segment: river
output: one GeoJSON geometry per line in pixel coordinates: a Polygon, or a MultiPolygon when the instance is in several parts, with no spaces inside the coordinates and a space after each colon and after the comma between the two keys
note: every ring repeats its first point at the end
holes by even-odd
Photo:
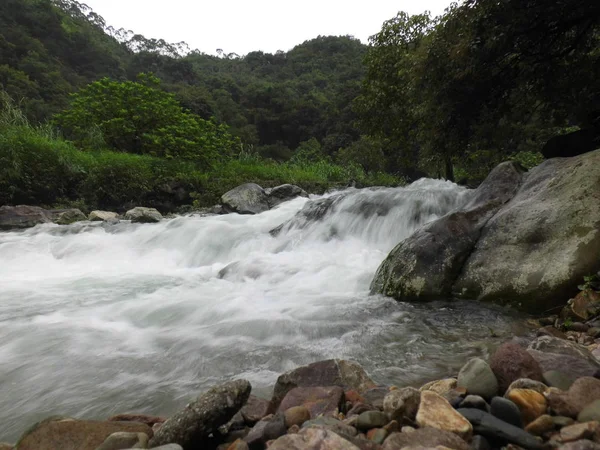
{"type": "Polygon", "coordinates": [[[417,228],[459,206],[467,199],[470,191],[445,181],[421,180],[404,188],[345,190],[325,217],[300,227],[286,227],[275,237],[268,232],[294,216],[309,200],[299,197],[261,215],[181,216],[154,224],[137,225],[124,222],[114,225],[84,222],[68,226],[44,225],[23,231],[0,233],[0,441],[15,441],[28,425],[54,414],[99,419],[118,413],[139,412],[169,416],[204,389],[221,381],[239,377],[250,380],[257,394],[267,396],[279,373],[319,359],[342,358],[357,360],[378,383],[404,386],[454,374],[470,356],[486,356],[501,340],[523,331],[522,320],[509,310],[467,302],[445,301],[413,305],[369,294],[369,285],[377,268],[390,250],[417,228]]]}

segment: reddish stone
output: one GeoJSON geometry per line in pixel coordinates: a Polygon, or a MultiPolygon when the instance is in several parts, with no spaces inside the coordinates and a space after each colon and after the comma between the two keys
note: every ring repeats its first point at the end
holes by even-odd
{"type": "Polygon", "coordinates": [[[340,411],[345,402],[343,389],[337,386],[331,386],[327,387],[301,387],[295,388],[288,392],[279,407],[278,411],[283,412],[295,406],[303,406],[307,408],[310,413],[311,418],[315,418],[320,415],[340,411]]]}
{"type": "Polygon", "coordinates": [[[347,402],[348,401],[352,403],[352,404],[357,403],[365,403],[365,399],[359,393],[354,390],[349,390],[345,392],[345,397],[347,402]]]}
{"type": "Polygon", "coordinates": [[[511,383],[521,378],[528,378],[537,381],[543,382],[542,371],[538,363],[524,348],[513,342],[508,342],[503,344],[499,347],[491,358],[490,365],[498,381],[500,392],[503,393],[507,390],[511,383]]]}
{"type": "Polygon", "coordinates": [[[270,401],[256,397],[251,394],[245,406],[240,411],[244,420],[247,424],[251,426],[255,424],[268,414],[270,406],[270,401]]]}

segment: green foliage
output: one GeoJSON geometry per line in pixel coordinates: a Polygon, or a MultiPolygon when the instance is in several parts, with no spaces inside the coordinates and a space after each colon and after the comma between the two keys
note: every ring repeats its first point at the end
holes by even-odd
{"type": "Polygon", "coordinates": [[[578,285],[578,289],[582,291],[586,290],[590,290],[600,291],[600,272],[598,272],[598,273],[594,275],[584,276],[584,282],[582,285],[578,285]]]}
{"type": "Polygon", "coordinates": [[[173,95],[160,90],[160,81],[151,74],[139,74],[137,82],[118,82],[105,78],[91,84],[72,96],[72,100],[69,108],[56,116],[54,120],[61,128],[66,136],[80,146],[84,146],[90,142],[90,130],[100,131],[104,142],[110,147],[116,150],[159,157],[193,160],[203,167],[209,167],[217,158],[230,156],[237,141],[227,133],[226,127],[205,120],[184,110],[175,99],[173,95]]]}
{"type": "Polygon", "coordinates": [[[543,161],[543,157],[540,152],[522,151],[511,155],[511,160],[515,161],[519,163],[528,170],[542,163],[543,161]]]}
{"type": "Polygon", "coordinates": [[[381,140],[366,136],[361,136],[360,140],[353,142],[350,146],[341,149],[337,152],[336,159],[339,164],[346,165],[354,164],[359,166],[366,172],[384,172],[386,168],[386,159],[383,150],[383,145],[381,140]]]}
{"type": "Polygon", "coordinates": [[[310,140],[302,142],[295,151],[290,161],[293,164],[302,164],[322,161],[326,159],[326,155],[323,154],[321,146],[319,142],[316,138],[311,138],[310,140]]]}

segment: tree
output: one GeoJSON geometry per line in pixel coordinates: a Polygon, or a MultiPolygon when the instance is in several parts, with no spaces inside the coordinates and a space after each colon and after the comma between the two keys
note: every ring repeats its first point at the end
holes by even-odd
{"type": "Polygon", "coordinates": [[[137,82],[118,82],[105,78],[89,85],[73,96],[69,108],[55,116],[54,120],[68,138],[79,144],[85,143],[89,136],[89,131],[96,128],[100,130],[107,146],[120,151],[170,158],[180,158],[195,161],[206,168],[218,158],[228,156],[232,153],[236,140],[231,137],[224,126],[205,120],[184,110],[175,99],[173,95],[160,90],[160,80],[150,74],[139,74],[137,82]]]}

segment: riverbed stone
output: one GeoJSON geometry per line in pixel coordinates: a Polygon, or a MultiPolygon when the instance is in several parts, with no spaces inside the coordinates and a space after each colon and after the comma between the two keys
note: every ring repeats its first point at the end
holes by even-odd
{"type": "Polygon", "coordinates": [[[99,210],[93,210],[88,216],[88,220],[93,221],[111,221],[118,220],[119,216],[116,212],[105,211],[99,210]]]}
{"type": "Polygon", "coordinates": [[[507,423],[486,412],[476,409],[459,409],[458,412],[466,418],[473,426],[474,433],[482,435],[494,442],[511,443],[527,449],[537,449],[542,447],[541,441],[531,434],[518,427],[507,423]]]}
{"type": "Polygon", "coordinates": [[[150,448],[170,443],[176,443],[185,448],[191,447],[215,431],[222,425],[226,424],[241,408],[246,402],[250,394],[251,386],[247,380],[235,380],[214,387],[202,394],[194,401],[168,419],[160,428],[150,442],[150,448]]]}
{"type": "Polygon", "coordinates": [[[122,432],[117,432],[110,435],[96,450],[118,450],[134,448],[135,449],[146,449],[149,441],[148,435],[144,433],[122,432]]]}
{"type": "Polygon", "coordinates": [[[498,394],[498,383],[496,377],[487,362],[480,358],[471,358],[461,369],[458,375],[457,386],[467,388],[467,394],[480,396],[486,398],[490,398],[498,394]]]}
{"type": "Polygon", "coordinates": [[[576,419],[580,422],[596,421],[600,422],[600,400],[595,400],[584,407],[578,415],[576,419]]]}
{"type": "Polygon", "coordinates": [[[244,439],[251,449],[252,448],[260,447],[265,444],[270,440],[276,439],[281,436],[282,436],[287,432],[287,428],[285,424],[285,419],[283,414],[277,414],[268,416],[257,422],[244,439]]]}
{"type": "Polygon", "coordinates": [[[527,389],[513,389],[508,394],[508,399],[518,406],[522,416],[524,425],[528,424],[542,415],[546,413],[547,406],[547,400],[543,395],[533,390],[527,389]]]}
{"type": "Polygon", "coordinates": [[[257,184],[253,183],[246,183],[235,188],[227,192],[221,196],[221,203],[227,212],[230,212],[242,214],[258,214],[263,212],[269,210],[268,198],[263,188],[257,184]]]}
{"type": "Polygon", "coordinates": [[[68,225],[76,222],[83,221],[87,221],[87,216],[82,212],[78,209],[74,208],[68,208],[70,209],[65,209],[49,210],[48,212],[50,215],[53,222],[59,225],[68,225]]]}
{"type": "Polygon", "coordinates": [[[327,387],[298,387],[294,388],[288,392],[280,404],[278,410],[279,412],[283,412],[293,407],[300,406],[304,406],[308,411],[312,418],[325,414],[331,414],[341,411],[345,402],[343,387],[335,386],[329,386],[327,387]]]}
{"type": "Polygon", "coordinates": [[[260,398],[253,395],[250,395],[247,402],[240,411],[246,423],[251,426],[258,422],[260,420],[267,415],[270,407],[270,401],[265,399],[260,398]]]}
{"type": "Polygon", "coordinates": [[[283,184],[269,189],[265,189],[269,206],[272,208],[282,203],[293,199],[299,197],[308,197],[308,193],[298,186],[290,184],[283,184]]]}
{"type": "Polygon", "coordinates": [[[308,449],[329,450],[360,450],[360,448],[353,444],[348,440],[329,430],[314,428],[301,429],[298,433],[283,436],[271,443],[268,450],[304,450],[308,449]]]}
{"type": "Polygon", "coordinates": [[[457,387],[457,378],[445,378],[447,379],[436,380],[429,382],[419,388],[420,392],[427,391],[432,391],[442,396],[447,393],[451,391],[457,387]]]}
{"type": "Polygon", "coordinates": [[[436,428],[454,433],[463,439],[468,440],[472,435],[472,425],[462,416],[441,396],[432,391],[423,391],[421,394],[421,400],[416,419],[416,423],[421,427],[429,427],[436,428]]]}
{"type": "Polygon", "coordinates": [[[511,383],[522,378],[527,378],[536,381],[543,382],[542,371],[538,363],[525,349],[515,342],[510,341],[501,345],[492,356],[490,366],[498,381],[499,388],[501,393],[505,393],[511,383]]]}
{"type": "Polygon", "coordinates": [[[459,407],[462,408],[474,408],[489,412],[490,407],[483,397],[476,395],[468,395],[460,402],[459,407]]]}
{"type": "Polygon", "coordinates": [[[237,440],[230,444],[227,448],[227,450],[249,450],[249,447],[247,443],[241,439],[237,439],[237,440]]]}
{"type": "Polygon", "coordinates": [[[33,227],[39,224],[50,223],[52,222],[50,213],[46,210],[40,207],[24,205],[17,206],[0,206],[0,231],[15,229],[23,229],[33,227]]]}
{"type": "Polygon", "coordinates": [[[441,446],[457,450],[469,450],[469,444],[465,441],[455,434],[444,430],[428,427],[423,427],[415,430],[409,433],[393,433],[388,436],[384,442],[382,450],[396,450],[408,447],[417,446],[429,448],[433,448],[441,446]]]}
{"type": "Polygon", "coordinates": [[[119,432],[144,433],[148,436],[152,436],[152,429],[144,424],[132,422],[100,421],[79,420],[60,418],[50,418],[36,424],[24,433],[15,446],[19,450],[96,450],[111,434],[119,432]]]}
{"type": "Polygon", "coordinates": [[[491,402],[490,411],[489,411],[492,415],[505,422],[518,427],[523,428],[523,420],[521,411],[515,403],[508,399],[501,397],[494,397],[491,402]]]}
{"type": "Polygon", "coordinates": [[[301,426],[305,422],[311,419],[311,415],[309,410],[304,406],[295,406],[288,409],[284,412],[285,425],[289,428],[295,425],[301,426]]]}
{"type": "Polygon", "coordinates": [[[567,339],[567,335],[565,333],[558,329],[553,325],[548,325],[541,328],[536,331],[537,336],[549,336],[558,338],[563,339],[567,339]]]}
{"type": "Polygon", "coordinates": [[[560,450],[600,450],[600,444],[599,444],[587,439],[583,439],[578,441],[567,443],[557,448],[560,450]]]}
{"type": "Polygon", "coordinates": [[[383,411],[389,414],[391,419],[401,422],[404,417],[408,418],[409,420],[414,421],[419,407],[421,396],[421,392],[414,388],[409,387],[391,391],[385,396],[383,403],[383,411]]]}
{"type": "Polygon", "coordinates": [[[548,388],[548,386],[542,382],[533,380],[526,378],[521,378],[511,383],[507,389],[504,396],[506,397],[509,392],[513,389],[528,389],[533,390],[541,394],[544,394],[548,388]]]}
{"type": "Polygon", "coordinates": [[[273,409],[276,410],[283,399],[290,390],[297,387],[308,387],[339,386],[343,388],[355,390],[361,394],[368,390],[376,386],[360,365],[352,361],[337,359],[332,359],[313,363],[308,365],[299,367],[278,377],[271,401],[273,409]]]}
{"type": "Polygon", "coordinates": [[[107,420],[109,421],[136,422],[143,423],[151,427],[158,423],[158,424],[162,424],[168,419],[164,417],[142,414],[120,414],[109,417],[107,420]]]}
{"type": "Polygon", "coordinates": [[[543,377],[545,381],[548,386],[557,388],[566,392],[574,382],[575,378],[562,372],[555,370],[550,370],[543,373],[543,377]]]}
{"type": "Polygon", "coordinates": [[[164,218],[159,211],[154,208],[142,207],[136,207],[125,212],[124,219],[129,220],[133,223],[154,223],[158,222],[164,218]]]}
{"type": "Polygon", "coordinates": [[[484,437],[480,435],[476,435],[472,438],[470,446],[471,450],[491,450],[491,446],[487,439],[484,437]]]}
{"type": "Polygon", "coordinates": [[[554,388],[550,388],[546,394],[549,406],[556,415],[571,417],[576,418],[581,411],[588,405],[597,400],[600,400],[600,380],[592,377],[583,377],[577,379],[571,386],[567,392],[554,388]]]}
{"type": "Polygon", "coordinates": [[[391,391],[386,387],[377,386],[366,390],[362,394],[364,399],[366,403],[371,405],[377,409],[383,410],[383,403],[385,396],[391,391]]]}
{"type": "Polygon", "coordinates": [[[558,371],[574,378],[586,376],[593,376],[595,372],[600,369],[600,363],[586,347],[571,341],[555,338],[548,336],[542,336],[534,340],[528,347],[528,351],[539,364],[543,371],[558,371]]]}
{"type": "Polygon", "coordinates": [[[357,428],[361,431],[366,431],[373,428],[379,428],[385,426],[389,422],[389,418],[387,414],[383,412],[379,411],[368,411],[360,414],[358,418],[357,424],[357,428]]]}
{"type": "Polygon", "coordinates": [[[544,414],[533,421],[525,427],[525,430],[533,435],[540,436],[551,431],[555,429],[556,425],[553,419],[550,415],[544,414]]]}
{"type": "Polygon", "coordinates": [[[593,438],[598,431],[600,427],[600,423],[596,421],[589,421],[591,422],[579,423],[575,424],[565,427],[560,430],[560,441],[564,443],[576,441],[583,439],[588,439],[593,438]]]}
{"type": "MultiPolygon", "coordinates": [[[[343,422],[335,418],[322,416],[308,421],[303,424],[301,428],[317,428],[326,429],[334,432],[340,435],[352,437],[357,436],[358,432],[356,428],[348,423],[343,422]]],[[[359,417],[356,417],[356,422],[352,422],[357,423],[359,417]]]]}

